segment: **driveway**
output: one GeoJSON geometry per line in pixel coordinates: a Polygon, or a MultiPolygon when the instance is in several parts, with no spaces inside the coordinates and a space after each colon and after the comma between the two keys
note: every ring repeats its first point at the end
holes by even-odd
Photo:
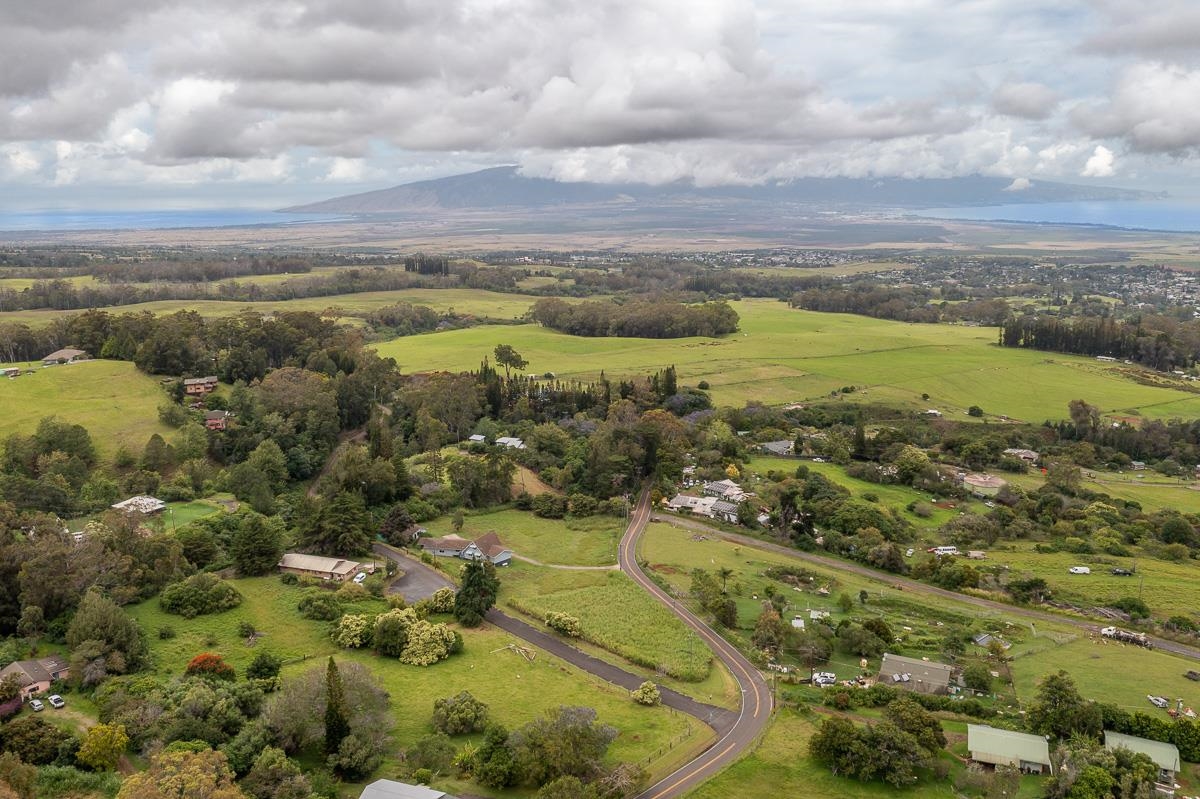
{"type": "Polygon", "coordinates": [[[430,596],[438,590],[445,587],[456,589],[455,584],[442,573],[411,557],[402,551],[377,541],[373,546],[373,552],[391,560],[397,564],[403,575],[388,586],[387,594],[401,594],[411,604],[430,596]]]}

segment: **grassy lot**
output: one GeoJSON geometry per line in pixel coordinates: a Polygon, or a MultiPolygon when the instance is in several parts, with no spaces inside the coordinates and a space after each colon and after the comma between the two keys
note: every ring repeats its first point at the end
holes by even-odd
{"type": "Polygon", "coordinates": [[[1155,616],[1192,615],[1200,606],[1200,567],[1193,560],[1176,563],[1148,557],[1132,558],[1116,557],[1104,554],[1084,555],[1063,552],[1038,554],[1030,543],[1004,544],[1014,549],[994,549],[989,551],[985,566],[1008,566],[1010,575],[1029,575],[1042,577],[1052,589],[1055,599],[1072,602],[1100,605],[1126,597],[1142,597],[1155,616]],[[1089,566],[1093,573],[1085,575],[1069,574],[1068,569],[1075,565],[1089,566]],[[1137,570],[1134,576],[1113,576],[1109,571],[1115,567],[1137,570]]]}
{"type": "Polygon", "coordinates": [[[827,397],[831,391],[850,384],[860,388],[846,401],[869,400],[894,402],[916,408],[934,407],[955,418],[965,418],[965,408],[977,403],[987,412],[1035,422],[1065,416],[1068,401],[1083,396],[1106,411],[1137,412],[1149,418],[1200,414],[1200,395],[1173,388],[1142,386],[1123,376],[1116,366],[1085,358],[997,347],[995,329],[944,325],[907,324],[847,315],[804,312],[770,300],[749,300],[733,303],[741,317],[741,332],[719,339],[695,338],[664,340],[572,337],[532,325],[501,328],[483,327],[447,332],[431,337],[400,339],[378,345],[379,352],[396,358],[409,371],[473,368],[500,341],[513,345],[530,363],[531,371],[553,371],[564,377],[595,379],[603,369],[609,377],[646,374],[675,363],[682,383],[709,382],[715,404],[741,404],[751,399],[774,404],[827,397]]]}
{"type": "Polygon", "coordinates": [[[158,421],[157,407],[167,399],[157,380],[138,371],[132,363],[102,360],[95,360],[44,369],[37,363],[35,373],[15,379],[0,380],[0,406],[5,410],[0,416],[0,438],[16,433],[31,434],[42,417],[54,415],[63,420],[82,425],[88,430],[101,457],[109,459],[122,444],[137,454],[152,434],[157,432],[169,438],[172,430],[158,421]]]}
{"type": "MultiPolygon", "coordinates": [[[[1085,470],[1081,485],[1090,490],[1106,494],[1116,499],[1137,501],[1146,511],[1168,509],[1188,513],[1200,513],[1200,485],[1192,481],[1169,477],[1150,471],[1136,471],[1112,472],[1096,470],[1085,470]]],[[[1023,474],[1002,474],[1005,480],[1027,492],[1035,490],[1045,482],[1039,471],[1023,474]]]]}
{"type": "MultiPolygon", "coordinates": [[[[605,516],[560,520],[542,519],[529,512],[517,510],[504,510],[466,516],[460,536],[474,539],[483,533],[496,532],[504,543],[517,554],[546,564],[577,565],[587,566],[616,564],[616,547],[625,523],[622,519],[605,516]]],[[[450,517],[442,517],[425,525],[432,535],[441,536],[453,533],[450,517]]]]}
{"type": "Polygon", "coordinates": [[[1044,638],[1042,647],[1032,649],[1028,655],[1014,657],[1011,666],[1018,695],[1023,703],[1031,702],[1036,696],[1036,684],[1045,676],[1063,670],[1071,674],[1082,695],[1088,698],[1117,704],[1129,710],[1166,715],[1147,701],[1146,694],[1162,695],[1172,701],[1183,697],[1186,706],[1200,710],[1200,684],[1183,678],[1184,671],[1197,667],[1195,663],[1161,651],[1153,651],[1085,636],[1081,636],[1060,645],[1054,645],[1044,638]]]}
{"type": "Polygon", "coordinates": [[[168,504],[163,524],[168,527],[180,527],[193,521],[223,511],[222,505],[202,499],[189,502],[173,502],[168,504]]]}
{"type": "Polygon", "coordinates": [[[874,494],[878,499],[879,503],[897,511],[899,516],[909,521],[919,530],[936,529],[958,515],[960,510],[981,513],[987,510],[981,502],[970,500],[956,500],[957,509],[934,508],[930,518],[923,519],[905,509],[908,504],[917,500],[932,503],[931,497],[908,486],[896,485],[880,485],[848,476],[843,468],[834,463],[759,455],[751,458],[748,464],[748,471],[754,475],[765,476],[767,472],[773,470],[793,474],[798,466],[805,465],[811,472],[815,472],[848,489],[856,497],[861,497],[865,494],[874,494]]]}
{"type": "Polygon", "coordinates": [[[520,610],[539,622],[550,611],[566,612],[580,619],[583,638],[633,662],[694,682],[703,681],[710,675],[710,652],[702,641],[671,613],[618,571],[565,571],[517,563],[503,573],[500,603],[520,610]]]}
{"type": "MultiPolygon", "coordinates": [[[[128,609],[148,633],[157,672],[164,676],[180,674],[190,658],[203,651],[218,652],[241,672],[257,652],[265,649],[290,660],[283,675],[323,665],[322,659],[330,654],[364,663],[377,675],[391,695],[396,746],[402,747],[431,730],[430,719],[433,699],[467,689],[490,706],[493,718],[511,728],[561,704],[594,706],[602,720],[618,728],[621,734],[609,752],[612,760],[650,760],[650,769],[659,766],[658,753],[703,742],[709,731],[692,718],[665,708],[645,708],[630,701],[626,692],[578,670],[493,627],[462,631],[466,644],[461,654],[430,668],[412,667],[362,651],[338,651],[326,635],[330,624],[302,619],[294,608],[303,590],[270,577],[233,580],[245,598],[241,606],[225,613],[188,620],[161,612],[156,598],[128,609]],[[240,620],[249,620],[266,635],[252,648],[236,632],[240,620]],[[167,625],[176,628],[176,638],[159,640],[156,630],[167,625]],[[508,645],[524,646],[533,658],[531,662],[508,645]]],[[[357,612],[378,612],[386,608],[380,600],[371,600],[350,606],[357,612]]],[[[390,759],[380,777],[396,764],[390,759]]]]}

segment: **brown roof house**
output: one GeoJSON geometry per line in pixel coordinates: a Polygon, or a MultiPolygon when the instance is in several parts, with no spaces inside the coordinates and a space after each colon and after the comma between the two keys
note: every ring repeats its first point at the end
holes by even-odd
{"type": "Polygon", "coordinates": [[[342,582],[351,577],[360,570],[361,564],[354,561],[297,553],[285,553],[278,564],[278,568],[283,572],[293,573],[302,576],[313,577],[328,581],[342,582]]]}
{"type": "Polygon", "coordinates": [[[49,657],[33,660],[16,661],[0,670],[0,680],[15,674],[21,687],[21,695],[27,699],[33,695],[47,691],[54,680],[66,679],[69,675],[69,665],[67,660],[59,657],[49,657]]]}
{"type": "Polygon", "coordinates": [[[503,544],[496,533],[490,532],[471,541],[454,534],[439,538],[420,538],[417,545],[430,554],[447,557],[457,557],[469,560],[485,560],[497,566],[509,565],[513,556],[512,551],[503,544]]]}
{"type": "Polygon", "coordinates": [[[49,366],[74,363],[78,361],[88,360],[88,353],[82,350],[71,348],[63,348],[47,355],[42,360],[44,366],[49,366]]]}
{"type": "Polygon", "coordinates": [[[926,694],[949,694],[955,669],[950,665],[884,653],[877,682],[926,694]]]}
{"type": "Polygon", "coordinates": [[[230,413],[224,410],[213,410],[205,412],[205,425],[208,430],[222,431],[226,429],[230,413]]]}
{"type": "Polygon", "coordinates": [[[207,376],[198,378],[188,378],[184,380],[184,386],[185,394],[190,395],[202,395],[210,393],[216,389],[219,383],[217,376],[207,376]]]}

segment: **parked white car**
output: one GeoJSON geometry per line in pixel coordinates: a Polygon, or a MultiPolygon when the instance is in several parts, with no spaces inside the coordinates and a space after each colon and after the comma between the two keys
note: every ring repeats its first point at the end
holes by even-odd
{"type": "Polygon", "coordinates": [[[827,672],[816,672],[813,676],[813,683],[819,686],[832,685],[836,683],[836,677],[835,673],[827,672]]]}
{"type": "Polygon", "coordinates": [[[1073,566],[1068,569],[1069,573],[1079,575],[1083,575],[1090,574],[1091,572],[1090,568],[1085,566],[1073,566]]]}
{"type": "Polygon", "coordinates": [[[368,575],[366,572],[359,572],[353,579],[354,584],[362,584],[367,579],[368,575]]]}
{"type": "Polygon", "coordinates": [[[49,696],[48,700],[51,706],[57,709],[65,708],[65,700],[59,695],[56,694],[49,696]]]}
{"type": "Polygon", "coordinates": [[[1159,708],[1167,708],[1170,703],[1166,698],[1159,696],[1147,695],[1147,699],[1154,705],[1159,708]]]}
{"type": "Polygon", "coordinates": [[[31,699],[30,702],[30,706],[33,711],[38,712],[43,711],[45,706],[41,700],[37,699],[31,699]]]}

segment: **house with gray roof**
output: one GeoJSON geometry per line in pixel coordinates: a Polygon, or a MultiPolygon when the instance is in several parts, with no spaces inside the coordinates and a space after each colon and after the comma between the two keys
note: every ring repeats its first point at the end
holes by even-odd
{"type": "Polygon", "coordinates": [[[278,568],[283,572],[293,573],[302,576],[314,577],[323,580],[341,582],[352,577],[360,570],[361,564],[355,561],[298,553],[285,553],[278,564],[278,568]]]}
{"type": "Polygon", "coordinates": [[[977,762],[997,766],[1002,765],[1016,767],[1023,773],[1036,774],[1053,771],[1047,739],[1041,736],[996,728],[986,725],[968,724],[967,748],[971,759],[977,762]]]}
{"type": "Polygon", "coordinates": [[[926,694],[948,694],[955,671],[954,667],[937,662],[905,657],[889,653],[884,653],[877,682],[926,694]]]}
{"type": "Polygon", "coordinates": [[[69,675],[69,662],[63,657],[47,657],[39,659],[16,661],[0,670],[0,680],[7,679],[10,675],[15,676],[20,687],[22,697],[27,699],[37,694],[49,690],[51,683],[57,680],[65,680],[69,675]]]}

